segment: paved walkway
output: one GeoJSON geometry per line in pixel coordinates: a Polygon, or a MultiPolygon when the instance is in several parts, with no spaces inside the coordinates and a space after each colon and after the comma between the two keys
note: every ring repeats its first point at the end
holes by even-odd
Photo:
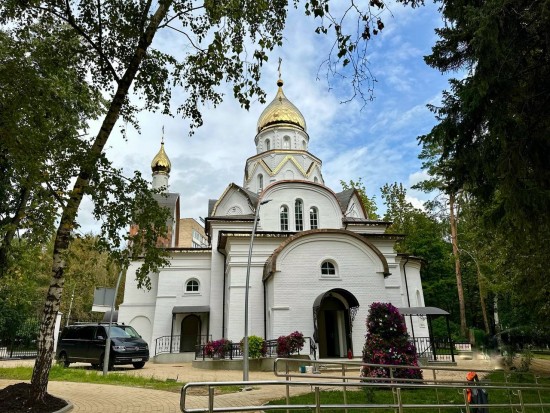
{"type": "MultiPolygon", "coordinates": [[[[50,381],[48,385],[48,393],[69,401],[73,404],[73,412],[100,412],[123,413],[160,412],[179,412],[180,393],[122,386],[50,381]]],[[[183,385],[187,382],[197,382],[242,381],[242,371],[215,371],[192,368],[191,363],[163,364],[148,363],[143,369],[137,370],[123,366],[117,366],[114,372],[108,374],[115,374],[136,375],[163,380],[168,379],[175,379],[183,385]]],[[[215,396],[216,406],[234,407],[252,405],[261,405],[270,400],[285,397],[285,386],[267,387],[260,387],[254,386],[251,390],[217,395],[215,396]]],[[[189,395],[187,401],[187,406],[194,408],[207,406],[208,401],[206,396],[198,395],[189,395]]],[[[250,372],[250,381],[283,380],[274,376],[273,372],[250,372]]],[[[34,360],[14,360],[12,361],[0,361],[0,367],[33,366],[34,360]]],[[[0,377],[0,388],[16,383],[22,380],[5,380],[0,377]]],[[[75,363],[69,368],[90,369],[88,364],[75,363]]],[[[291,395],[298,394],[297,390],[291,390],[291,395]]]]}
{"type": "MultiPolygon", "coordinates": [[[[73,412],[96,412],[129,413],[154,412],[180,412],[179,402],[181,394],[164,391],[109,385],[49,381],[48,393],[70,401],[74,405],[73,412]]],[[[182,385],[186,382],[209,381],[242,381],[242,371],[215,371],[192,368],[191,363],[165,364],[148,363],[142,370],[134,370],[130,368],[117,367],[116,371],[108,374],[132,374],[164,380],[169,379],[177,379],[182,385]]],[[[251,405],[261,405],[270,400],[285,397],[285,386],[256,387],[248,391],[216,395],[216,406],[232,407],[251,405]]],[[[490,369],[494,366],[489,360],[460,361],[457,367],[469,369],[490,369]]],[[[187,407],[207,407],[207,397],[200,395],[190,395],[188,399],[187,407]]],[[[269,380],[282,380],[270,372],[250,372],[250,381],[269,380]]],[[[0,367],[23,365],[33,365],[33,361],[0,361],[0,367]]],[[[0,388],[20,381],[0,379],[0,388]]],[[[70,367],[88,369],[87,365],[76,363],[70,367]]],[[[463,380],[464,373],[457,373],[454,379],[463,380]]],[[[298,390],[291,390],[291,394],[297,394],[298,390]]]]}

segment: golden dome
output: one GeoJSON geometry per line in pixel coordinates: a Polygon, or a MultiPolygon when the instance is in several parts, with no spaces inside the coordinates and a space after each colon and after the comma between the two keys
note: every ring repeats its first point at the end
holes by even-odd
{"type": "Polygon", "coordinates": [[[280,78],[277,82],[279,88],[276,96],[272,102],[266,107],[259,118],[257,126],[257,131],[258,133],[270,126],[275,125],[283,125],[297,127],[305,132],[306,130],[306,123],[304,118],[300,111],[285,96],[282,89],[283,82],[280,78]]]}
{"type": "Polygon", "coordinates": [[[165,152],[164,147],[164,141],[161,142],[161,147],[159,151],[153,159],[151,166],[153,172],[169,174],[171,169],[171,163],[168,157],[165,152]]]}

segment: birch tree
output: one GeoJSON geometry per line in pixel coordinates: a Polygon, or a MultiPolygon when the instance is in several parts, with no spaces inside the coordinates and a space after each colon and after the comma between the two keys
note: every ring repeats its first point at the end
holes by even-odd
{"type": "MultiPolygon", "coordinates": [[[[289,5],[287,0],[239,0],[198,2],[187,0],[140,0],[128,1],[106,0],[34,0],[28,1],[6,0],[0,8],[0,22],[23,28],[37,20],[51,27],[68,27],[80,41],[79,58],[88,71],[87,81],[103,93],[107,101],[99,130],[93,135],[74,168],[74,182],[63,194],[61,211],[54,244],[51,285],[47,294],[36,362],[31,383],[33,400],[41,400],[46,393],[53,348],[53,327],[64,285],[64,254],[68,247],[83,197],[89,195],[94,200],[96,216],[104,218],[104,247],[110,250],[115,259],[130,260],[133,256],[121,254],[117,249],[121,242],[117,236],[120,227],[139,218],[150,231],[141,232],[131,239],[124,239],[134,243],[134,253],[142,252],[144,248],[153,255],[138,272],[139,284],[148,286],[148,273],[164,263],[160,254],[146,248],[154,244],[159,234],[160,215],[146,212],[155,210],[143,187],[143,180],[138,176],[126,186],[144,207],[125,212],[116,201],[130,202],[120,190],[123,180],[104,156],[104,149],[118,120],[122,119],[135,124],[135,114],[141,109],[132,103],[131,96],[138,95],[143,99],[145,109],[171,113],[171,92],[174,87],[182,88],[188,96],[177,112],[191,122],[191,131],[202,124],[201,105],[207,102],[217,106],[224,97],[218,86],[227,82],[233,86],[234,96],[244,108],[249,108],[252,99],[266,100],[259,84],[262,66],[268,61],[268,52],[283,43],[283,33],[289,5]],[[186,51],[181,57],[165,52],[153,42],[161,30],[174,30],[183,37],[186,51]],[[135,211],[142,213],[139,217],[134,216],[135,211]]],[[[366,58],[366,44],[385,27],[380,14],[385,7],[383,0],[372,1],[362,10],[352,1],[345,7],[339,4],[340,15],[333,15],[329,6],[337,2],[325,0],[310,0],[303,3],[305,14],[318,20],[317,33],[332,36],[333,46],[327,53],[326,67],[329,74],[346,70],[356,95],[368,100],[372,91],[372,80],[366,58]]],[[[421,4],[423,0],[399,0],[402,4],[414,7],[421,4]]],[[[297,0],[292,3],[297,8],[297,0]]]]}

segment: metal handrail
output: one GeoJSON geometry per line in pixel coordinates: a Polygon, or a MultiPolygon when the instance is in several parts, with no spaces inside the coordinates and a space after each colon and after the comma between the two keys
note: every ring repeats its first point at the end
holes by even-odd
{"type": "Polygon", "coordinates": [[[408,384],[398,383],[378,383],[374,384],[361,382],[353,383],[347,383],[328,381],[241,381],[238,382],[211,382],[189,383],[184,386],[181,391],[180,404],[181,411],[185,413],[266,411],[276,411],[294,409],[309,409],[318,412],[328,409],[347,409],[351,410],[377,408],[396,409],[401,412],[406,409],[420,410],[418,409],[464,408],[466,412],[470,412],[473,408],[489,408],[504,407],[519,408],[518,412],[525,412],[525,408],[538,407],[550,407],[550,402],[524,403],[522,396],[522,391],[548,391],[550,387],[546,386],[532,386],[517,384],[513,386],[486,384],[480,384],[476,387],[491,390],[512,390],[518,398],[518,402],[502,403],[489,403],[481,405],[469,403],[465,389],[473,384],[428,384],[412,383],[408,384]],[[260,386],[287,386],[296,388],[303,387],[316,391],[315,404],[296,404],[272,405],[220,406],[214,407],[215,388],[229,386],[255,387],[260,386]],[[319,394],[322,388],[343,388],[348,387],[363,388],[367,386],[371,388],[390,389],[396,393],[396,398],[393,403],[374,404],[376,403],[353,404],[346,403],[340,404],[321,404],[319,394]],[[404,403],[400,393],[407,389],[453,389],[462,393],[464,402],[458,403],[428,403],[424,404],[414,403],[404,403]],[[208,406],[191,408],[186,406],[189,390],[198,387],[206,387],[208,391],[208,406]]]}
{"type": "MultiPolygon", "coordinates": [[[[284,359],[280,358],[275,360],[274,367],[275,376],[285,379],[278,381],[215,382],[189,383],[181,389],[180,408],[183,413],[222,412],[270,411],[297,409],[308,409],[318,412],[328,409],[338,409],[351,410],[375,408],[393,409],[401,413],[406,409],[411,410],[453,408],[464,408],[466,413],[471,412],[473,408],[486,407],[491,408],[502,407],[517,408],[519,412],[525,412],[525,408],[538,407],[543,409],[550,407],[550,402],[543,402],[540,394],[550,394],[550,385],[538,384],[538,376],[534,375],[535,383],[514,383],[509,380],[513,373],[505,376],[505,382],[501,383],[477,382],[473,384],[464,380],[442,380],[437,378],[437,371],[469,372],[469,369],[448,367],[380,365],[352,361],[330,361],[300,360],[301,364],[311,364],[315,373],[309,374],[297,374],[289,372],[289,362],[296,364],[296,359],[284,359]],[[286,405],[225,407],[219,406],[221,402],[217,402],[218,407],[214,407],[215,388],[226,386],[241,386],[245,389],[260,386],[285,386],[286,405]],[[347,404],[347,388],[368,388],[391,389],[394,398],[393,403],[379,404],[347,404]],[[492,403],[481,405],[469,404],[466,389],[475,387],[480,389],[493,390],[507,390],[510,396],[508,403],[492,403]],[[400,393],[408,389],[435,389],[437,403],[423,404],[404,403],[400,393]],[[192,408],[186,406],[188,389],[205,386],[208,393],[208,407],[192,408]],[[290,404],[290,387],[305,387],[315,392],[315,404],[290,404]],[[433,379],[402,379],[394,377],[393,372],[399,368],[414,368],[432,372],[433,379]],[[325,387],[342,389],[344,404],[320,404],[320,389],[325,387]],[[347,375],[348,372],[358,370],[364,367],[381,367],[390,369],[390,378],[369,378],[358,375],[347,375]],[[464,403],[441,403],[438,392],[444,389],[455,389],[464,397],[464,403]],[[522,392],[538,392],[539,403],[524,403],[522,392]],[[321,368],[331,371],[340,371],[342,375],[334,374],[319,374],[321,368]],[[290,381],[296,377],[302,380],[290,381]],[[512,394],[518,399],[512,401],[512,394]]],[[[482,374],[496,371],[492,370],[483,369],[475,371],[482,374]]]]}
{"type": "MultiPolygon", "coordinates": [[[[181,335],[174,335],[172,336],[160,336],[155,339],[155,355],[163,354],[168,353],[180,353],[180,345],[181,335]]],[[[211,339],[211,335],[198,335],[196,339],[197,339],[197,343],[195,347],[208,341],[211,339]]]]}

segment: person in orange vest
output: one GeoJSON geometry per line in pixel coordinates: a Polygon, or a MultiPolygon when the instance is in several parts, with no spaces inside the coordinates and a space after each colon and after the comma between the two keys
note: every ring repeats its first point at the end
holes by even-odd
{"type": "MultiPolygon", "coordinates": [[[[471,388],[467,388],[467,398],[468,404],[474,404],[479,405],[484,404],[488,404],[488,397],[487,393],[485,389],[473,387],[471,388]]],[[[467,373],[466,378],[468,382],[472,382],[475,385],[480,382],[476,372],[471,371],[467,373]]],[[[471,408],[471,412],[476,413],[487,413],[489,408],[483,407],[479,407],[477,408],[471,408]]]]}

